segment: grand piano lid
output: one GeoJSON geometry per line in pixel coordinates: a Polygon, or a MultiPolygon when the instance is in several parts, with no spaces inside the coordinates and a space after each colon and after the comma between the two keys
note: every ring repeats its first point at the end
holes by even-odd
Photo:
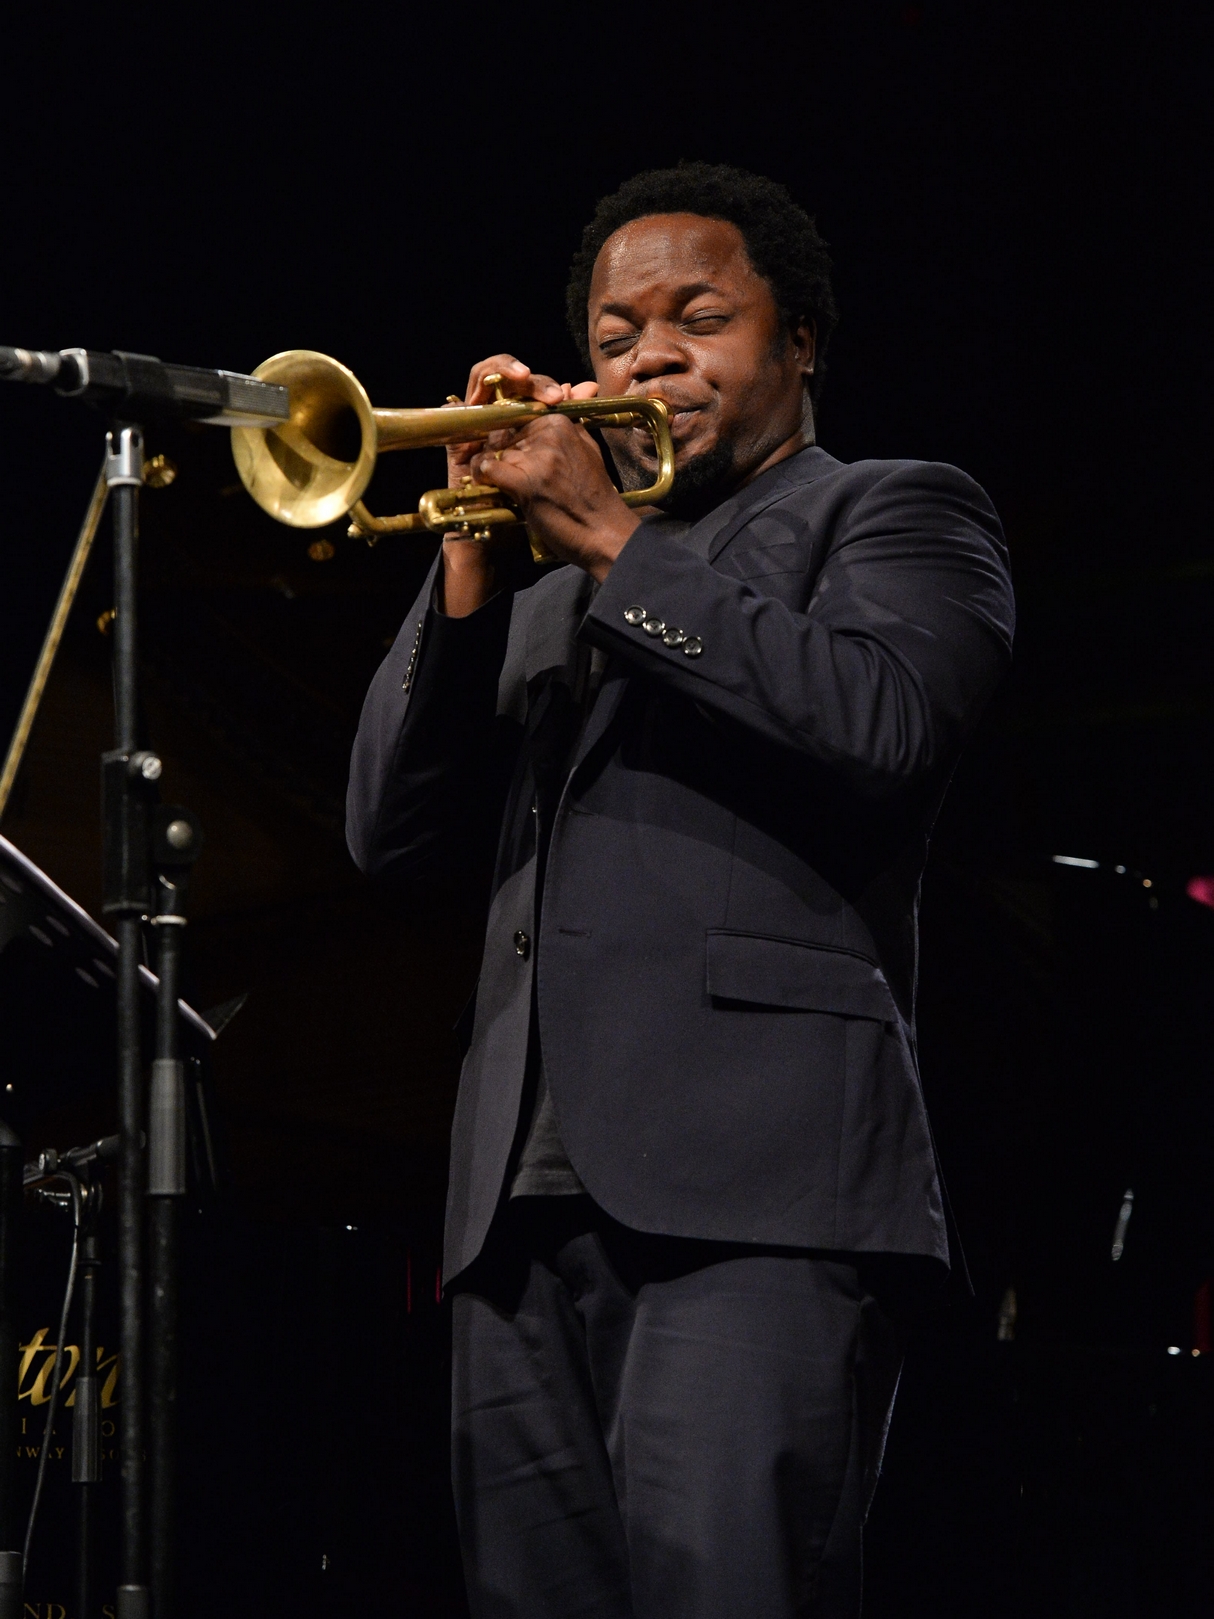
{"type": "MultiPolygon", "coordinates": [[[[0,952],[4,951],[15,937],[26,935],[46,949],[62,951],[65,969],[96,990],[114,979],[118,942],[11,842],[0,835],[0,952]]],[[[184,1000],[178,1000],[180,1017],[203,1039],[213,1042],[218,1032],[184,1000]]],[[[144,989],[154,994],[158,977],[142,964],[139,970],[144,989]]]]}

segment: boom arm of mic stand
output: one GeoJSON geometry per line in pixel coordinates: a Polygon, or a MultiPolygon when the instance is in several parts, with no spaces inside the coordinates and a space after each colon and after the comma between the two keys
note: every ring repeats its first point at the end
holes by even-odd
{"type": "Polygon", "coordinates": [[[66,397],[96,402],[110,411],[128,417],[183,416],[218,426],[275,426],[290,419],[288,389],[228,370],[167,364],[157,357],[120,351],[110,353],[71,348],[55,352],[0,346],[0,381],[48,385],[66,397]]]}

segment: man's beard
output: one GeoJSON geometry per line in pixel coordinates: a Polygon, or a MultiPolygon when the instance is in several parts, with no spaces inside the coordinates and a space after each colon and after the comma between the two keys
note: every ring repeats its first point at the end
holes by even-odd
{"type": "Polygon", "coordinates": [[[674,517],[694,522],[718,505],[732,492],[737,480],[734,457],[734,447],[731,442],[720,441],[712,449],[692,458],[676,470],[670,494],[657,504],[662,511],[674,517]]]}
{"type": "MultiPolygon", "coordinates": [[[[668,515],[694,523],[731,494],[737,482],[734,449],[732,442],[720,441],[713,448],[694,457],[676,470],[670,494],[653,505],[668,515]]],[[[629,490],[648,486],[655,476],[640,463],[613,456],[623,488],[629,490]]]]}

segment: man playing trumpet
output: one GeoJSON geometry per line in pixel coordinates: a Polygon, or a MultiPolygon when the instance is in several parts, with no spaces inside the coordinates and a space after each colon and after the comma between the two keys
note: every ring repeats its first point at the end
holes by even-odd
{"type": "MultiPolygon", "coordinates": [[[[451,478],[501,487],[561,567],[527,575],[515,538],[448,539],[369,692],[354,752],[348,809],[349,846],[364,871],[407,880],[454,880],[493,870],[485,951],[453,1130],[445,1273],[454,1306],[454,1489],[475,1616],[732,1619],[859,1613],[861,1530],[877,1475],[900,1362],[886,1284],[949,1263],[942,1197],[914,1056],[916,904],[928,835],[957,756],[1008,663],[1014,613],[1000,524],[984,492],[955,467],[906,461],[838,462],[816,444],[815,411],[835,311],[824,243],[780,185],[732,169],[696,164],[637,176],[598,206],[570,276],[569,321],[595,379],[570,388],[502,354],[472,368],[466,402],[487,402],[493,374],[518,398],[657,395],[670,409],[677,476],[662,511],[628,509],[587,429],[556,414],[451,453],[451,478]]],[[[652,484],[656,460],[641,426],[603,431],[623,488],[652,484]]]]}

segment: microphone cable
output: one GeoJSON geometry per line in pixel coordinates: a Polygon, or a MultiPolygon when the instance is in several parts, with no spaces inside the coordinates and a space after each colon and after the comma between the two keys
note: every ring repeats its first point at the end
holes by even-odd
{"type": "Polygon", "coordinates": [[[23,1569],[28,1572],[30,1548],[44,1485],[46,1469],[61,1389],[61,1370],[65,1352],[65,1341],[76,1278],[82,1228],[82,1193],[79,1179],[67,1170],[59,1169],[56,1173],[69,1185],[73,1215],[73,1236],[70,1260],[55,1351],[52,1386],[34,1490],[24,1542],[23,1569]]]}

